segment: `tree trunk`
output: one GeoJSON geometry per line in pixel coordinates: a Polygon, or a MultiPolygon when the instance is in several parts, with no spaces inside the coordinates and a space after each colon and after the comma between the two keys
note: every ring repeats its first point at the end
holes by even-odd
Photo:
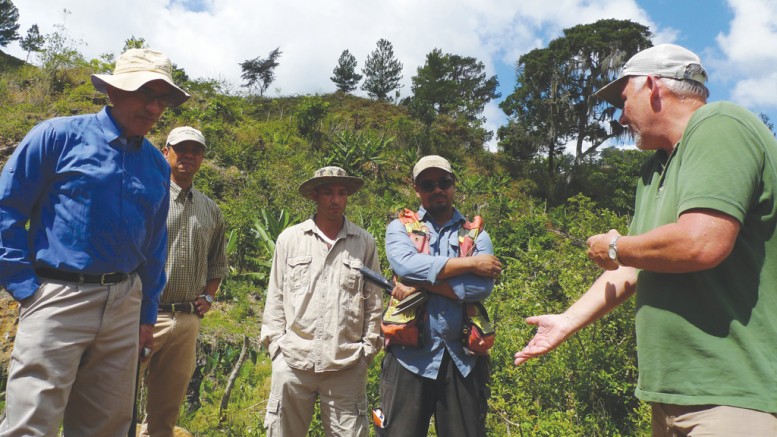
{"type": "Polygon", "coordinates": [[[249,345],[249,337],[244,335],[243,343],[240,355],[231,373],[226,386],[224,394],[221,401],[219,412],[219,417],[220,423],[223,423],[226,419],[224,412],[226,410],[231,394],[233,388],[241,367],[246,359],[249,345]]]}

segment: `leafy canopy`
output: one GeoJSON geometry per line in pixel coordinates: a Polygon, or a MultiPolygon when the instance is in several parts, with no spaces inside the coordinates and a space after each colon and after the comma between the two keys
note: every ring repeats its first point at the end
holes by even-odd
{"type": "Polygon", "coordinates": [[[595,98],[594,93],[614,78],[627,59],[637,52],[651,46],[649,27],[626,20],[604,19],[591,24],[578,25],[564,30],[564,35],[551,41],[547,48],[536,49],[518,58],[516,88],[500,105],[509,118],[508,124],[499,129],[500,145],[507,153],[536,154],[544,151],[549,157],[549,172],[555,171],[553,157],[561,154],[568,143],[575,143],[575,165],[579,164],[584,157],[592,153],[606,140],[622,134],[622,130],[613,128],[609,123],[613,119],[615,108],[595,98]]]}
{"type": "Polygon", "coordinates": [[[428,124],[438,115],[450,115],[456,117],[461,117],[469,121],[479,121],[478,117],[487,103],[493,99],[502,96],[496,90],[499,84],[496,76],[486,77],[484,64],[473,57],[464,57],[453,54],[443,54],[440,49],[435,49],[427,55],[425,64],[417,69],[417,75],[412,78],[412,88],[413,94],[410,105],[411,113],[428,124]]]}
{"type": "Polygon", "coordinates": [[[243,72],[241,76],[246,82],[242,85],[251,91],[255,89],[259,91],[259,95],[263,96],[266,91],[275,78],[274,70],[280,64],[276,61],[282,53],[278,47],[269,53],[267,58],[263,59],[259,57],[245,61],[239,64],[243,72]]]}

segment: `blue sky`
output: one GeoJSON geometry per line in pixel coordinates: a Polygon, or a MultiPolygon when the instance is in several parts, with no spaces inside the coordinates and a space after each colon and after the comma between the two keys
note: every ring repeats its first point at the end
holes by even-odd
{"type": "MultiPolygon", "coordinates": [[[[497,74],[503,98],[514,90],[514,64],[521,55],[561,35],[564,28],[605,18],[629,19],[649,26],[654,34],[654,43],[670,42],[683,45],[700,55],[710,74],[711,100],[731,100],[777,120],[777,1],[773,0],[524,0],[290,0],[283,2],[268,0],[112,0],[104,3],[91,0],[13,0],[20,12],[21,34],[32,24],[38,24],[43,33],[55,32],[55,25],[64,23],[72,39],[86,42],[76,47],[89,59],[104,53],[118,54],[129,36],[143,37],[151,47],[166,52],[176,64],[184,68],[191,77],[220,79],[231,92],[242,92],[239,62],[267,54],[278,46],[282,52],[274,81],[266,95],[277,96],[331,93],[335,88],[329,78],[341,52],[346,49],[355,55],[360,69],[379,38],[391,40],[396,56],[404,65],[401,96],[410,95],[411,78],[431,50],[438,48],[444,52],[474,57],[484,62],[489,74],[497,74]]],[[[495,101],[484,109],[488,129],[495,130],[507,120],[495,101]]],[[[15,42],[4,50],[23,58],[22,51],[15,42]]]]}

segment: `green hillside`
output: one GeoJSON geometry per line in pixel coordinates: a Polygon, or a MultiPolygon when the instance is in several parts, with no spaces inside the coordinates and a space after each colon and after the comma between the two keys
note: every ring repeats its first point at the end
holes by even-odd
{"type": "MultiPolygon", "coordinates": [[[[184,124],[202,129],[209,143],[206,161],[194,185],[218,202],[228,221],[230,276],[223,284],[214,310],[203,320],[198,368],[180,424],[196,435],[260,436],[269,387],[270,361],[257,342],[274,237],[286,225],[307,218],[313,211],[312,203],[299,197],[296,187],[320,166],[334,163],[367,180],[365,188],[348,200],[348,218],[371,232],[379,243],[383,272],[388,273],[383,246],[385,227],[401,207],[417,208],[418,202],[411,188],[411,167],[419,157],[435,152],[451,159],[459,178],[456,206],[467,215],[482,214],[498,255],[506,267],[486,305],[497,326],[497,341],[493,350],[490,411],[486,423],[491,436],[623,436],[648,435],[649,409],[634,398],[636,355],[630,302],[585,330],[550,355],[515,368],[512,357],[534,333],[522,320],[531,315],[563,310],[590,285],[600,271],[585,256],[586,237],[615,228],[625,234],[636,172],[643,156],[640,152],[609,149],[591,156],[575,167],[568,155],[551,174],[543,156],[527,158],[485,151],[480,133],[454,117],[438,117],[431,123],[414,118],[406,106],[337,93],[324,95],[265,98],[234,93],[213,80],[185,80],[182,85],[192,94],[191,100],[179,108],[168,110],[148,138],[161,147],[169,130],[184,124]],[[246,338],[246,355],[226,409],[219,411],[227,381],[239,357],[246,338]]],[[[102,60],[80,61],[45,69],[6,61],[0,72],[0,151],[3,161],[31,127],[46,118],[98,111],[108,101],[90,85],[89,73],[112,68],[102,60]]],[[[379,359],[371,366],[368,391],[371,404],[377,407],[379,359]]],[[[0,389],[4,389],[7,363],[0,363],[0,389]]],[[[323,435],[317,418],[311,436],[323,435]]]]}

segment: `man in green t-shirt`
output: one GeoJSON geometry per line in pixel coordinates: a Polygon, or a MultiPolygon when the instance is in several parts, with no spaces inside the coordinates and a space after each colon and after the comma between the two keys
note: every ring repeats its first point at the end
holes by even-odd
{"type": "Polygon", "coordinates": [[[679,46],[663,44],[639,52],[626,63],[618,79],[599,90],[595,95],[623,110],[619,122],[630,129],[639,149],[656,151],[643,168],[637,189],[635,214],[627,235],[622,236],[615,230],[588,238],[588,257],[606,270],[589,290],[563,314],[529,317],[526,322],[540,327],[526,348],[515,354],[515,365],[552,350],[572,334],[603,316],[636,293],[636,328],[640,375],[635,395],[653,406],[653,436],[695,435],[718,436],[777,436],[777,293],[777,140],[764,123],[750,112],[729,102],[707,103],[706,73],[697,55],[679,46]]]}

